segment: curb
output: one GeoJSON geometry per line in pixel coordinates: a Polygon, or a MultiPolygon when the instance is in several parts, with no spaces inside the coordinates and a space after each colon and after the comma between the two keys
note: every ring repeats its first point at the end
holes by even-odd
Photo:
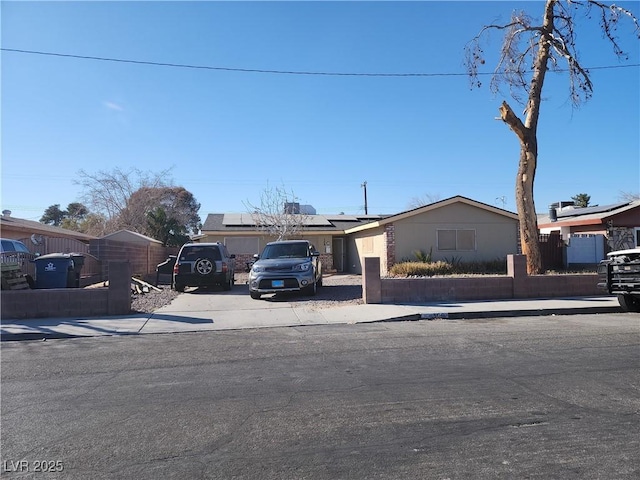
{"type": "MultiPolygon", "coordinates": [[[[508,318],[542,316],[554,316],[584,314],[601,314],[624,313],[619,306],[600,306],[596,307],[553,308],[541,309],[509,310],[476,311],[466,312],[446,312],[418,313],[384,319],[354,323],[355,326],[360,323],[367,324],[376,323],[445,320],[466,320],[496,318],[508,318]]],[[[96,335],[82,335],[50,331],[46,332],[4,333],[0,335],[0,343],[11,341],[45,341],[51,339],[91,338],[104,337],[175,333],[170,332],[146,333],[142,332],[121,332],[103,333],[96,335]]],[[[187,333],[193,331],[181,331],[178,333],[187,333]]],[[[306,325],[294,325],[297,327],[306,325]]],[[[192,330],[196,332],[200,330],[192,330]]]]}
{"type": "Polygon", "coordinates": [[[554,316],[584,314],[601,314],[624,313],[620,307],[616,306],[603,306],[601,307],[579,307],[571,308],[514,310],[510,311],[504,310],[491,311],[459,312],[438,312],[413,314],[368,322],[367,323],[401,322],[405,321],[436,320],[464,320],[494,318],[509,318],[539,316],[554,316]]]}

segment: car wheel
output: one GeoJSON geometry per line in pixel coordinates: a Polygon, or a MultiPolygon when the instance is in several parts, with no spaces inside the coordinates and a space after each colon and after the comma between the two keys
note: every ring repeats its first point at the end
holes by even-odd
{"type": "Polygon", "coordinates": [[[308,287],[306,287],[304,291],[307,295],[311,296],[315,296],[317,292],[317,282],[314,282],[313,284],[308,287]]]}
{"type": "Polygon", "coordinates": [[[251,291],[250,294],[251,298],[255,300],[262,298],[260,293],[251,291]]]}
{"type": "Polygon", "coordinates": [[[323,283],[323,278],[321,274],[317,282],[317,287],[322,287],[323,283]]]}
{"type": "Polygon", "coordinates": [[[184,292],[185,288],[185,286],[181,284],[176,283],[174,286],[175,291],[180,292],[184,292]]]}
{"type": "Polygon", "coordinates": [[[618,301],[623,311],[628,312],[640,312],[640,299],[631,295],[617,295],[618,301]]]}
{"type": "Polygon", "coordinates": [[[231,290],[231,289],[233,285],[233,276],[229,276],[231,277],[223,284],[223,290],[227,291],[231,290]]]}
{"type": "Polygon", "coordinates": [[[194,266],[195,270],[199,275],[204,276],[208,275],[215,272],[215,263],[211,259],[207,258],[201,258],[196,261],[194,266]]]}

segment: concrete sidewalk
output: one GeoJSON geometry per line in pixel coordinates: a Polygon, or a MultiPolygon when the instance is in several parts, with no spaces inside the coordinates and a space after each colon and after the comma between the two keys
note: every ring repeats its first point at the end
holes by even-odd
{"type": "Polygon", "coordinates": [[[566,298],[470,302],[447,302],[416,305],[364,304],[315,309],[310,308],[299,302],[291,303],[287,302],[277,303],[266,308],[262,305],[257,309],[195,311],[185,302],[175,301],[151,314],[135,314],[124,316],[97,318],[55,318],[16,320],[2,320],[0,327],[1,341],[53,338],[86,337],[116,335],[168,333],[321,325],[367,323],[390,321],[410,321],[434,319],[467,319],[501,317],[598,313],[622,313],[615,296],[566,298]]]}

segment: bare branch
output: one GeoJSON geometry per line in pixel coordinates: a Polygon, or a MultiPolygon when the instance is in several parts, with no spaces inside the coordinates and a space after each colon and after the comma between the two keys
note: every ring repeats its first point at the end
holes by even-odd
{"type": "Polygon", "coordinates": [[[268,187],[262,192],[259,206],[253,205],[250,201],[244,202],[245,207],[251,215],[257,229],[265,232],[269,235],[275,237],[279,240],[290,238],[300,234],[304,229],[308,219],[309,215],[300,212],[298,199],[293,192],[287,192],[284,187],[280,187],[270,188],[268,187]]]}

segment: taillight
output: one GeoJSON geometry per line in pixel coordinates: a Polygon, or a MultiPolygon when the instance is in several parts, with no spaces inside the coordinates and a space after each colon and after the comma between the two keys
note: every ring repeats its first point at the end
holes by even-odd
{"type": "Polygon", "coordinates": [[[173,269],[173,273],[176,274],[180,273],[179,272],[179,266],[177,262],[174,265],[173,269]]]}
{"type": "Polygon", "coordinates": [[[228,267],[226,263],[224,261],[222,264],[222,272],[225,273],[228,271],[228,267]]]}

